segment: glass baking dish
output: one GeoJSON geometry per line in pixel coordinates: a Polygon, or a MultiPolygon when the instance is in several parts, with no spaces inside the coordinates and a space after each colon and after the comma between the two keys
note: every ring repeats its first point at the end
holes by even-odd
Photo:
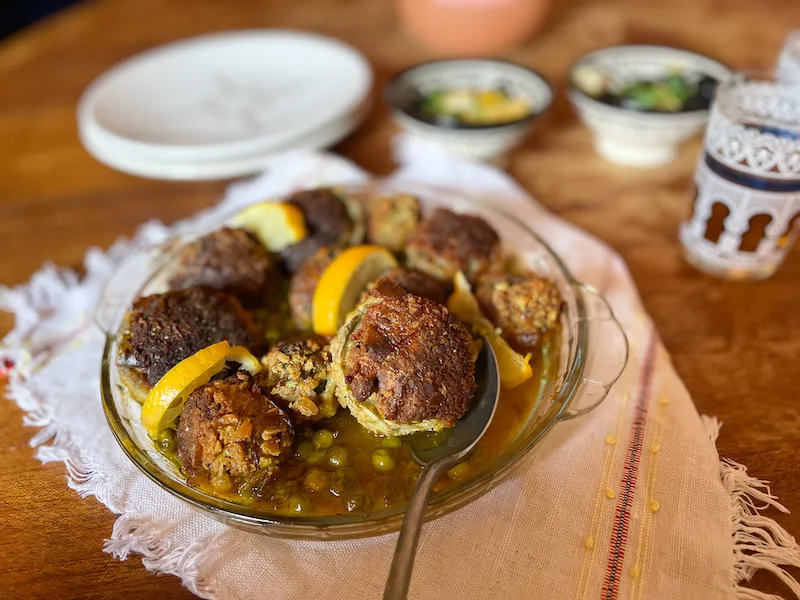
{"type": "MultiPolygon", "coordinates": [[[[384,182],[342,189],[349,196],[365,203],[381,192],[411,192],[420,199],[424,215],[439,207],[481,216],[498,231],[505,247],[517,254],[523,263],[556,284],[564,298],[560,347],[547,350],[558,359],[558,366],[542,379],[538,400],[517,435],[487,468],[472,477],[432,496],[427,514],[429,520],[442,516],[467,504],[494,487],[516,467],[557,423],[584,415],[600,404],[625,367],[628,356],[628,343],[622,328],[604,298],[594,289],[575,281],[562,261],[543,241],[520,220],[487,203],[438,189],[384,182]]],[[[399,529],[403,518],[403,508],[371,512],[368,516],[284,516],[233,503],[204,493],[187,485],[184,477],[172,463],[159,453],[139,422],[140,405],[132,399],[120,383],[116,362],[116,337],[124,316],[134,299],[142,295],[164,291],[176,254],[184,244],[218,227],[232,215],[211,214],[189,233],[175,236],[164,244],[149,248],[130,256],[110,280],[95,318],[107,336],[101,367],[101,392],[105,413],[112,432],[126,454],[140,470],[158,485],[187,503],[228,525],[276,537],[321,540],[366,537],[389,533],[399,529]]]]}

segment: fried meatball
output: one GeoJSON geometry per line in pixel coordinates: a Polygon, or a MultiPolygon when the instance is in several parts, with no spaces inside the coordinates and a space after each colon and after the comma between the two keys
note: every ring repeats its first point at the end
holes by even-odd
{"type": "Polygon", "coordinates": [[[297,192],[285,200],[302,211],[308,231],[308,236],[299,242],[288,247],[281,253],[290,274],[297,272],[308,259],[324,246],[330,246],[339,248],[359,243],[363,240],[364,232],[363,216],[359,205],[328,188],[319,188],[297,192]]]}
{"type": "Polygon", "coordinates": [[[402,251],[409,235],[418,227],[421,216],[419,201],[414,196],[400,194],[393,196],[382,196],[372,201],[369,206],[369,214],[367,224],[367,237],[369,242],[385,247],[394,253],[402,251]]]}
{"type": "Polygon", "coordinates": [[[440,208],[422,222],[415,232],[410,235],[406,248],[407,263],[411,267],[427,273],[439,279],[450,281],[458,271],[463,271],[469,282],[474,282],[478,276],[488,271],[500,257],[500,240],[495,230],[479,217],[459,214],[440,208]]]}
{"type": "Polygon", "coordinates": [[[451,286],[447,283],[437,279],[419,270],[399,267],[386,273],[384,277],[390,280],[408,292],[444,305],[451,291],[451,286]]]}
{"type": "Polygon", "coordinates": [[[367,300],[336,336],[331,344],[332,366],[339,403],[348,408],[363,426],[372,432],[387,435],[404,435],[418,431],[438,430],[453,426],[468,410],[476,388],[475,369],[476,345],[460,320],[443,306],[432,301],[406,292],[391,281],[384,279],[379,281],[367,300]]]}
{"type": "Polygon", "coordinates": [[[198,286],[207,286],[225,291],[235,296],[246,306],[254,307],[264,303],[269,297],[278,283],[278,275],[268,251],[247,232],[242,229],[223,228],[202,237],[187,245],[178,256],[178,270],[169,282],[172,289],[179,289],[198,286]]]}
{"type": "Polygon", "coordinates": [[[301,420],[308,419],[315,420],[332,417],[338,408],[338,404],[333,394],[333,383],[329,376],[330,356],[326,339],[319,336],[315,336],[304,340],[285,341],[272,348],[262,361],[266,369],[259,374],[265,387],[278,403],[292,411],[301,420]]]}
{"type": "Polygon", "coordinates": [[[556,286],[548,280],[533,274],[524,275],[488,274],[479,278],[476,290],[476,296],[483,314],[503,331],[503,336],[514,349],[521,353],[529,352],[535,348],[544,332],[557,324],[562,309],[562,298],[556,286]]]}
{"type": "Polygon", "coordinates": [[[125,356],[124,364],[143,370],[150,385],[154,385],[165,373],[179,362],[211,344],[226,340],[232,345],[245,346],[255,353],[260,352],[262,336],[247,313],[236,298],[224,292],[204,287],[181,289],[137,299],[127,319],[127,330],[122,333],[122,352],[125,356]]]}
{"type": "Polygon", "coordinates": [[[208,477],[209,482],[216,490],[227,491],[232,489],[231,477],[244,477],[259,473],[271,478],[276,473],[281,458],[291,453],[293,430],[289,417],[265,395],[252,377],[241,372],[227,378],[211,382],[198,388],[189,396],[179,418],[176,434],[177,455],[183,468],[190,478],[208,477]]]}
{"type": "Polygon", "coordinates": [[[338,249],[328,246],[318,249],[311,258],[304,263],[297,273],[292,276],[289,291],[289,300],[291,315],[297,327],[301,330],[309,330],[312,326],[313,297],[320,278],[325,270],[331,263],[338,253],[338,249]]]}

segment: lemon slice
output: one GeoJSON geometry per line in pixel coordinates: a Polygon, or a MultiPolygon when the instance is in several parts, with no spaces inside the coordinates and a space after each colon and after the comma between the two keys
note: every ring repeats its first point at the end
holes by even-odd
{"type": "Polygon", "coordinates": [[[245,208],[232,218],[230,224],[235,227],[246,229],[254,234],[264,247],[273,252],[278,252],[289,246],[298,242],[306,237],[308,233],[302,211],[297,207],[291,204],[276,202],[262,202],[245,208]]]}
{"type": "Polygon", "coordinates": [[[459,271],[454,278],[454,290],[448,300],[447,307],[463,321],[471,325],[475,334],[487,336],[496,356],[502,389],[511,389],[523,383],[532,377],[533,372],[530,363],[530,355],[523,356],[511,348],[508,344],[499,334],[491,322],[484,317],[468,282],[463,273],[459,271]]]}
{"type": "Polygon", "coordinates": [[[314,331],[321,335],[333,335],[344,323],[348,314],[357,306],[367,285],[397,266],[397,261],[389,251],[381,247],[372,245],[361,245],[347,249],[337,256],[321,275],[313,297],[312,318],[314,331]]]}
{"type": "Polygon", "coordinates": [[[197,388],[209,382],[211,378],[222,370],[228,361],[238,362],[248,372],[255,375],[261,368],[261,364],[246,348],[239,346],[231,346],[226,340],[205,348],[178,363],[163,376],[150,391],[142,407],[141,422],[148,434],[154,438],[164,429],[174,424],[181,412],[188,396],[197,388]]]}

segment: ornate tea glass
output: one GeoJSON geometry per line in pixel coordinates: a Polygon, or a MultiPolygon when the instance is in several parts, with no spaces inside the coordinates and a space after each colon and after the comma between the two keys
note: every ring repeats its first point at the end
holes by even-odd
{"type": "Polygon", "coordinates": [[[792,80],[771,74],[738,74],[719,86],[705,138],[704,150],[695,173],[695,195],[691,217],[681,225],[679,235],[688,261],[702,271],[728,279],[763,279],[772,275],[779,267],[795,239],[800,208],[800,87],[792,80]]]}

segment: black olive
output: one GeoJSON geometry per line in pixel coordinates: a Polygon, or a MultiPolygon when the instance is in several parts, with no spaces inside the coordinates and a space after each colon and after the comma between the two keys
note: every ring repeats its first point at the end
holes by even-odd
{"type": "Polygon", "coordinates": [[[681,111],[684,112],[700,110],[707,110],[710,104],[709,100],[703,97],[698,94],[694,94],[685,101],[682,106],[681,111]]]}
{"type": "Polygon", "coordinates": [[[709,104],[713,100],[718,83],[717,80],[709,76],[704,76],[698,83],[698,92],[699,96],[705,99],[709,104]]]}
{"type": "Polygon", "coordinates": [[[605,91],[602,95],[597,98],[597,100],[605,104],[612,106],[618,107],[622,106],[622,99],[620,96],[607,91],[605,91]]]}

